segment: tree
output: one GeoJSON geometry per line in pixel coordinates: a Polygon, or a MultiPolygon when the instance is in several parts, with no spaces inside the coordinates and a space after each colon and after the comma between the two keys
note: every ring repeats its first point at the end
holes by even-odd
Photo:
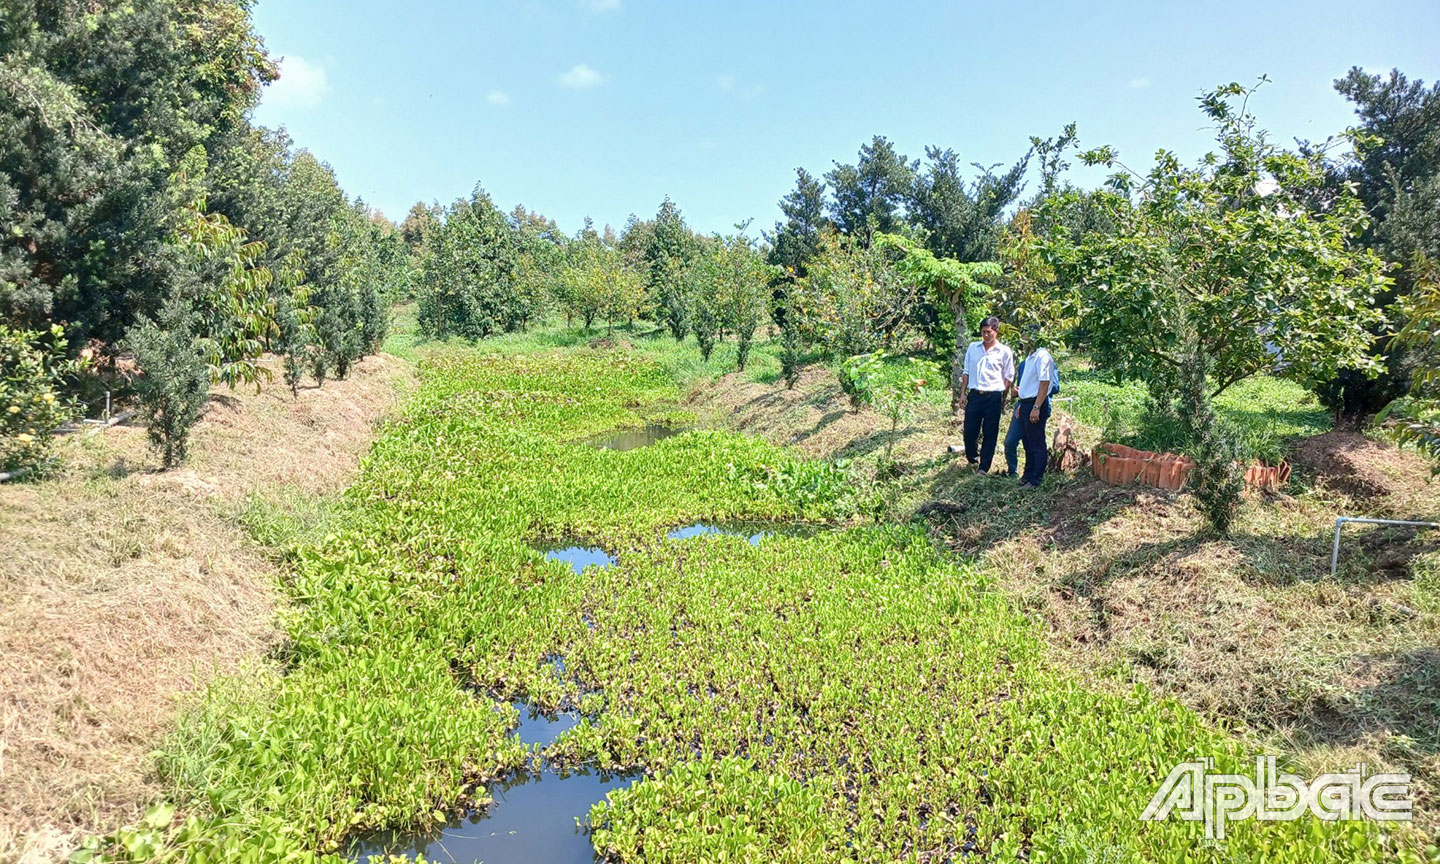
{"type": "Polygon", "coordinates": [[[1409,398],[1396,400],[1381,416],[1388,421],[1393,414],[1395,434],[1401,442],[1417,447],[1435,462],[1434,471],[1440,474],[1440,273],[1434,264],[1422,259],[1414,264],[1419,280],[1414,291],[1402,301],[1401,312],[1407,322],[1394,337],[1396,345],[1408,348],[1416,359],[1416,372],[1411,379],[1409,398]]]}
{"type": "Polygon", "coordinates": [[[678,342],[683,340],[690,328],[690,268],[696,253],[696,244],[678,209],[667,196],[658,210],[653,230],[646,248],[646,290],[650,302],[678,342]]]}
{"type": "Polygon", "coordinates": [[[125,337],[124,347],[133,354],[142,374],[135,381],[135,395],[152,444],[161,452],[163,468],[170,469],[181,463],[186,456],[190,432],[209,396],[210,375],[204,351],[195,338],[195,314],[182,300],[176,299],[167,303],[156,319],[143,318],[125,337]]]}
{"type": "Polygon", "coordinates": [[[969,343],[959,335],[972,332],[982,317],[981,301],[994,290],[984,280],[994,280],[1002,275],[1000,266],[994,262],[962,262],[937,256],[908,238],[899,235],[879,234],[875,242],[882,248],[896,250],[904,254],[896,266],[903,279],[927,292],[948,311],[956,335],[951,352],[952,415],[957,423],[962,419],[961,399],[964,395],[962,381],[965,354],[969,343]]]}
{"type": "Polygon", "coordinates": [[[791,319],[789,326],[798,329],[805,344],[821,346],[828,355],[844,357],[869,353],[892,342],[905,327],[920,290],[916,285],[901,278],[882,249],[861,243],[861,239],[828,231],[822,235],[817,255],[811,260],[805,277],[797,282],[791,294],[791,319]]]}
{"type": "Polygon", "coordinates": [[[1336,89],[1354,104],[1360,123],[1353,131],[1358,144],[1353,158],[1336,165],[1329,183],[1311,209],[1327,208],[1332,197],[1352,183],[1372,218],[1361,240],[1393,266],[1394,283],[1376,296],[1375,307],[1386,311],[1386,318],[1370,328],[1371,352],[1379,357],[1382,370],[1341,370],[1315,388],[1323,403],[1340,414],[1369,415],[1406,393],[1417,364],[1405,341],[1390,338],[1405,324],[1405,299],[1415,288],[1426,261],[1440,260],[1440,137],[1440,84],[1428,87],[1394,69],[1387,76],[1367,73],[1357,67],[1335,82],[1336,89]]]}
{"type": "Polygon", "coordinates": [[[596,232],[588,219],[586,225],[568,245],[559,279],[560,295],[568,316],[581,318],[587,330],[598,316],[607,320],[607,332],[612,333],[615,321],[634,317],[644,297],[643,280],[640,274],[628,264],[618,245],[606,242],[605,236],[596,232]]]}
{"type": "Polygon", "coordinates": [[[968,185],[964,182],[956,153],[952,150],[926,147],[926,169],[915,177],[909,208],[911,222],[925,231],[925,246],[938,256],[965,262],[991,260],[995,256],[1006,209],[1020,197],[1030,156],[1026,155],[1002,174],[995,174],[996,166],[973,165],[980,175],[968,185]]]}
{"type": "Polygon", "coordinates": [[[896,151],[892,143],[883,136],[875,136],[870,143],[862,146],[855,165],[835,163],[835,168],[824,176],[832,191],[831,216],[840,231],[858,238],[862,245],[868,245],[874,231],[891,232],[897,228],[904,213],[904,207],[912,192],[918,161],[911,162],[896,151]]]}
{"type": "Polygon", "coordinates": [[[1304,197],[1324,180],[1324,166],[1315,158],[1274,146],[1244,107],[1252,90],[1233,83],[1201,98],[1202,111],[1216,124],[1219,153],[1206,156],[1196,168],[1183,168],[1176,156],[1162,150],[1153,169],[1143,177],[1127,170],[1107,146],[1081,155],[1086,163],[1122,169],[1092,199],[1118,226],[1113,234],[1091,234],[1077,242],[1062,232],[1046,238],[1040,248],[1062,282],[1078,287],[1082,322],[1097,364],[1117,377],[1145,380],[1155,394],[1176,389],[1178,374],[1190,363],[1184,335],[1194,332],[1212,377],[1212,397],[1252,375],[1279,366],[1287,376],[1311,382],[1342,368],[1371,368],[1366,327],[1376,319],[1369,302],[1384,282],[1381,262],[1371,253],[1353,248],[1367,221],[1362,204],[1343,189],[1326,212],[1309,212],[1304,197]]]}
{"type": "Polygon", "coordinates": [[[174,194],[172,172],[186,154],[203,145],[210,161],[217,159],[241,129],[263,83],[274,80],[277,72],[250,27],[248,2],[207,0],[179,4],[158,0],[97,4],[69,0],[8,2],[0,35],[0,212],[0,318],[42,330],[52,321],[64,322],[72,346],[93,338],[113,343],[141,315],[155,313],[173,290],[177,261],[166,247],[192,194],[174,194]]]}
{"type": "Polygon", "coordinates": [[[417,318],[422,331],[434,336],[456,335],[479,340],[499,331],[515,329],[535,315],[526,305],[533,301],[516,292],[516,280],[520,270],[522,250],[513,228],[478,185],[470,198],[457,200],[446,212],[442,226],[432,232],[427,242],[421,270],[422,280],[417,292],[417,318]]]}
{"type": "Polygon", "coordinates": [[[77,406],[64,394],[64,378],[81,370],[79,362],[66,359],[66,343],[63,328],[54,324],[47,334],[32,331],[14,330],[0,323],[0,471],[13,472],[22,469],[44,469],[51,460],[50,452],[55,440],[54,432],[77,414],[77,406]]]}
{"type": "Polygon", "coordinates": [[[1054,272],[1043,256],[1031,211],[1022,208],[1010,221],[998,243],[998,258],[1003,272],[996,283],[990,309],[1001,320],[1002,336],[1008,341],[1017,342],[1029,352],[1036,334],[1044,333],[1051,344],[1061,344],[1073,324],[1074,299],[1069,288],[1056,280],[1054,272]]]}
{"type": "Polygon", "coordinates": [[[785,222],[776,222],[773,234],[765,235],[771,247],[766,255],[768,263],[777,268],[772,281],[771,317],[782,330],[787,329],[788,294],[796,280],[805,276],[807,262],[817,253],[821,234],[830,224],[824,213],[826,185],[802,168],[797,168],[796,188],[781,199],[778,205],[785,217],[785,222]]]}

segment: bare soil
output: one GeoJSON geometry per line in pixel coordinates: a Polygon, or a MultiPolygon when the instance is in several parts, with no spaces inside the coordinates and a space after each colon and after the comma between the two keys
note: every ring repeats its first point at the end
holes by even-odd
{"type": "Polygon", "coordinates": [[[4,597],[0,626],[0,861],[36,862],[62,859],[84,834],[133,820],[161,791],[148,758],[185,696],[214,676],[262,655],[275,641],[275,558],[247,536],[235,519],[251,495],[324,495],[346,486],[382,419],[413,379],[410,365],[384,355],[360,362],[347,380],[301,390],[297,399],[280,383],[255,390],[218,390],[193,434],[188,465],[159,473],[141,428],[121,425],[100,433],[80,432],[63,442],[61,473],[42,482],[0,485],[0,596],[4,597]]]}

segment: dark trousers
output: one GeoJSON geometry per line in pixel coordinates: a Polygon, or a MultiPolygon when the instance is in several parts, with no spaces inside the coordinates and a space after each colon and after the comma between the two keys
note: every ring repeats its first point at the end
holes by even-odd
{"type": "Polygon", "coordinates": [[[1021,423],[1019,419],[1018,406],[1012,412],[1004,444],[1004,452],[1009,476],[1014,477],[1018,476],[1018,453],[1021,441],[1021,423]]]}
{"type": "Polygon", "coordinates": [[[1020,481],[1039,485],[1043,479],[1048,460],[1048,444],[1046,438],[1046,425],[1051,413],[1050,404],[1048,398],[1042,407],[1038,422],[1031,422],[1030,418],[1035,399],[1021,400],[1018,408],[1021,426],[1021,437],[1025,452],[1025,469],[1020,481]]]}
{"type": "Polygon", "coordinates": [[[1002,411],[1003,393],[998,391],[980,391],[971,389],[968,394],[964,420],[964,444],[967,460],[974,465],[977,461],[977,440],[979,445],[978,452],[978,463],[981,471],[989,472],[997,442],[999,421],[1002,411]]]}

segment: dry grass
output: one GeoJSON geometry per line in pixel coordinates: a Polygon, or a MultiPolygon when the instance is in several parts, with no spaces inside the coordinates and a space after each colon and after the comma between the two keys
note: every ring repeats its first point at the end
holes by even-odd
{"type": "MultiPolygon", "coordinates": [[[[1049,477],[1043,489],[1028,494],[1006,478],[977,476],[944,454],[944,445],[958,440],[942,412],[935,412],[905,432],[896,447],[911,469],[888,491],[900,519],[930,499],[953,504],[929,517],[938,540],[983,562],[1002,588],[1043,624],[1055,661],[1073,667],[1095,686],[1127,689],[1140,682],[1273,749],[1283,748],[1308,772],[1344,770],[1363,760],[1372,768],[1411,771],[1421,827],[1434,831],[1440,817],[1440,536],[1382,528],[1347,527],[1339,574],[1329,576],[1331,534],[1338,514],[1440,520],[1440,493],[1421,458],[1351,433],[1331,432],[1296,447],[1297,472],[1284,496],[1251,496],[1229,539],[1209,536],[1188,497],[1153,490],[1104,486],[1084,470],[1071,477],[1049,477]]],[[[869,454],[884,442],[886,420],[868,412],[850,414],[830,371],[811,368],[793,392],[727,377],[692,394],[692,403],[716,405],[713,417],[821,457],[869,454]]],[[[1082,428],[1082,440],[1092,444],[1099,430],[1082,428]]]]}
{"type": "Polygon", "coordinates": [[[43,483],[0,485],[0,589],[6,597],[0,632],[0,861],[47,861],[65,856],[81,834],[129,821],[159,792],[147,755],[173,718],[178,698],[216,674],[264,653],[273,640],[273,563],[233,519],[247,498],[290,494],[319,495],[342,488],[355,471],[380,419],[412,379],[409,365],[385,356],[365,360],[347,380],[304,391],[294,401],[281,385],[261,391],[218,391],[194,435],[189,466],[157,474],[141,429],[123,426],[92,436],[77,435],[63,445],[64,473],[43,483]]]}

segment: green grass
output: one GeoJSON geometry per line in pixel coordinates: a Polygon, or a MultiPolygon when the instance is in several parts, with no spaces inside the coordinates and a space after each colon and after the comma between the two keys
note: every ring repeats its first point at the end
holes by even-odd
{"type": "MultiPolygon", "coordinates": [[[[588,337],[551,331],[463,346],[421,346],[423,380],[402,418],[389,426],[319,539],[296,550],[282,662],[263,674],[215,686],[166,744],[159,762],[189,822],[150,830],[162,858],[275,860],[331,851],[356,829],[431,826],[523,761],[525,749],[509,735],[517,696],[544,707],[578,705],[588,718],[557,741],[546,755],[557,761],[644,768],[648,778],[594,808],[595,846],[616,861],[884,861],[981,853],[996,861],[1324,861],[1385,859],[1370,825],[1306,823],[1237,824],[1223,849],[1201,849],[1198,824],[1137,821],[1146,802],[1174,762],[1213,755],[1219,768],[1251,770],[1241,746],[1177,705],[1136,691],[1118,696],[1093,693],[1045,662],[1036,629],[976,566],[949,559],[917,525],[854,525],[858,503],[843,471],[751,438],[723,432],[691,432],[630,452],[599,451],[574,442],[672,409],[690,376],[725,368],[722,352],[705,364],[664,336],[625,332],[637,351],[584,349],[588,337]],[[737,537],[665,541],[668,526],[723,519],[828,521],[834,530],[749,544],[737,537]],[[547,539],[578,538],[619,554],[617,567],[578,574],[536,551],[547,539]]],[[[295,526],[259,513],[255,524],[281,535],[295,526]]],[[[766,375],[774,354],[761,350],[751,374],[766,375]]]]}
{"type": "MultiPolygon", "coordinates": [[[[1249,457],[1275,463],[1282,457],[1286,443],[1330,430],[1332,420],[1313,393],[1297,382],[1261,374],[1230,387],[1215,400],[1217,412],[1242,429],[1244,450],[1249,457]]],[[[1114,383],[1081,354],[1060,359],[1062,397],[1075,397],[1064,408],[1083,423],[1099,428],[1118,427],[1120,443],[1155,450],[1173,450],[1177,445],[1175,431],[1146,425],[1146,388],[1139,382],[1114,383]]]]}

